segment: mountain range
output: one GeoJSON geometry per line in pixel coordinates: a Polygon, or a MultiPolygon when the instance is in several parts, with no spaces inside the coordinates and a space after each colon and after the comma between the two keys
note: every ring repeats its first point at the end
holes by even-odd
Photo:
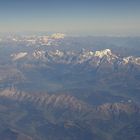
{"type": "MultiPolygon", "coordinates": [[[[0,43],[0,138],[3,140],[81,140],[140,140],[140,79],[140,58],[137,54],[131,56],[129,51],[124,54],[121,48],[118,52],[110,47],[97,50],[94,46],[91,48],[78,48],[77,39],[65,37],[63,34],[55,34],[46,38],[52,41],[51,45],[39,45],[38,39],[44,37],[36,37],[36,42],[30,45],[24,40],[28,37],[23,38],[18,37],[23,41],[17,41],[17,37],[13,40],[9,42],[6,39],[0,43]],[[71,49],[67,49],[71,46],[71,49]],[[64,49],[64,44],[66,45],[64,49]]],[[[92,38],[92,39],[95,44],[95,38],[92,38]]],[[[91,41],[91,36],[87,39],[91,41]]],[[[84,41],[82,37],[80,41],[84,41]]],[[[90,43],[85,41],[87,45],[90,43]]]]}

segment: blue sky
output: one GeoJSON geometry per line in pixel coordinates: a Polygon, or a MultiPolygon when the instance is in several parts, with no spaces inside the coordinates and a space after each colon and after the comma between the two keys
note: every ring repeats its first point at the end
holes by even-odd
{"type": "Polygon", "coordinates": [[[140,35],[140,0],[0,0],[0,32],[10,32],[33,31],[43,31],[62,32],[66,32],[76,34],[111,35],[140,35]]]}

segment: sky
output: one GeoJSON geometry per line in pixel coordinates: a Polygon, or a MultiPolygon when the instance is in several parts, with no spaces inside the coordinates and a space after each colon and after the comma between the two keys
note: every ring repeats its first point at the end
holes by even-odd
{"type": "Polygon", "coordinates": [[[49,31],[50,32],[60,32],[76,34],[97,35],[140,35],[140,0],[0,0],[0,32],[41,32],[41,31],[45,32],[49,31]]]}

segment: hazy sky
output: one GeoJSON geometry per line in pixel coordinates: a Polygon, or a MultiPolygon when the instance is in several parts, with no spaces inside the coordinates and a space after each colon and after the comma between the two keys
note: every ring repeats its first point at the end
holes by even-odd
{"type": "Polygon", "coordinates": [[[107,35],[140,35],[140,0],[0,0],[0,32],[25,31],[44,31],[63,32],[67,32],[80,34],[107,35]]]}

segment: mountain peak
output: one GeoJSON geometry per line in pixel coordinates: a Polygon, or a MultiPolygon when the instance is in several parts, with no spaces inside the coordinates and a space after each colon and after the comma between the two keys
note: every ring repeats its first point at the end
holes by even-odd
{"type": "Polygon", "coordinates": [[[59,33],[54,33],[56,34],[52,34],[51,38],[56,39],[63,39],[65,36],[65,34],[59,33]]]}
{"type": "Polygon", "coordinates": [[[18,60],[25,57],[25,55],[26,57],[28,53],[26,52],[20,52],[18,53],[12,54],[11,57],[13,57],[14,62],[16,60],[18,60]]]}
{"type": "Polygon", "coordinates": [[[95,56],[97,56],[101,58],[104,56],[111,55],[112,55],[112,53],[110,49],[104,49],[106,50],[97,51],[95,52],[95,56]]]}
{"type": "Polygon", "coordinates": [[[104,114],[108,116],[113,115],[120,115],[122,113],[131,114],[136,113],[140,113],[140,108],[136,105],[133,103],[129,103],[129,102],[127,103],[107,103],[99,106],[97,109],[101,114],[104,114]]]}

